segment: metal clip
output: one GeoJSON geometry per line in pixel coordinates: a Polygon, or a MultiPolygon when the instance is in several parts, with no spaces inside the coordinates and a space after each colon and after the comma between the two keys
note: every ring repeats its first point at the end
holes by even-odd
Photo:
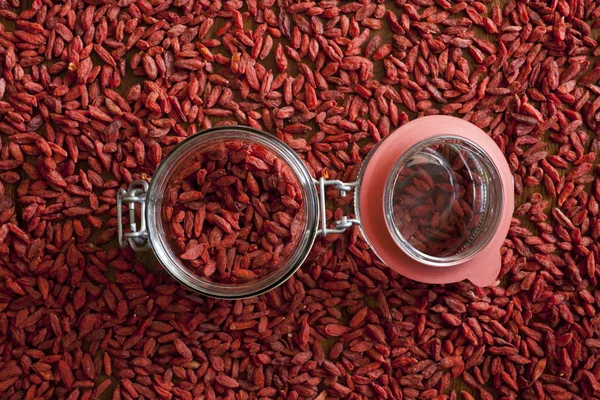
{"type": "Polygon", "coordinates": [[[327,228],[326,213],[326,201],[325,186],[333,186],[336,190],[340,191],[340,196],[345,197],[347,192],[352,191],[358,184],[358,182],[353,182],[347,183],[337,180],[326,180],[322,177],[318,180],[314,180],[315,185],[318,185],[320,221],[321,227],[316,233],[319,234],[323,237],[331,233],[343,233],[348,228],[355,224],[360,226],[360,221],[357,219],[344,216],[339,220],[334,221],[334,228],[327,228]]]}
{"type": "Polygon", "coordinates": [[[148,236],[146,228],[146,220],[145,216],[146,206],[146,196],[149,186],[147,181],[143,180],[138,180],[131,183],[127,190],[120,188],[117,194],[117,208],[118,230],[118,236],[119,244],[122,248],[128,245],[135,251],[144,251],[149,249],[148,236]],[[123,203],[127,205],[129,210],[129,231],[125,233],[123,228],[122,207],[123,203]],[[140,216],[140,225],[138,230],[136,219],[136,204],[139,204],[140,216]]]}

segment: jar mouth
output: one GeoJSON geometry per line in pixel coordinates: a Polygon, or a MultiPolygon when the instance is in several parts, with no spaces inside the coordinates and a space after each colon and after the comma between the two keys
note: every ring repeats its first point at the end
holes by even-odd
{"type": "Polygon", "coordinates": [[[187,287],[210,297],[228,299],[238,299],[256,296],[277,287],[295,273],[305,260],[316,237],[318,216],[317,195],[311,175],[303,162],[291,148],[275,137],[247,127],[228,126],[210,129],[186,139],[174,147],[162,161],[152,178],[147,196],[147,208],[146,217],[150,244],[157,258],[169,274],[187,287]],[[271,152],[283,162],[295,176],[302,194],[303,201],[301,207],[303,225],[294,247],[283,261],[264,274],[255,279],[233,283],[226,283],[215,281],[199,276],[180,258],[169,239],[170,233],[167,224],[162,220],[168,188],[178,171],[191,160],[197,153],[210,146],[234,141],[240,141],[259,146],[271,152]]]}
{"type": "Polygon", "coordinates": [[[475,143],[465,138],[451,135],[438,135],[413,145],[396,160],[386,180],[383,203],[386,225],[396,245],[407,255],[420,263],[435,267],[447,267],[463,263],[471,259],[488,244],[499,226],[502,214],[504,194],[500,174],[490,156],[475,143]]]}

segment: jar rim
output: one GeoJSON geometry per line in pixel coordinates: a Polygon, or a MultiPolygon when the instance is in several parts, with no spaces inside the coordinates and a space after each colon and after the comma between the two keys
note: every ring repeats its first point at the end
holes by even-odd
{"type": "Polygon", "coordinates": [[[318,218],[317,193],[310,172],[298,155],[287,144],[275,137],[264,132],[244,126],[235,125],[210,128],[187,138],[175,146],[161,161],[154,173],[150,183],[147,196],[146,219],[149,243],[156,257],[166,271],[179,282],[191,289],[209,297],[225,299],[241,299],[259,295],[279,286],[298,270],[308,255],[317,235],[318,218]],[[293,252],[285,262],[264,276],[246,283],[226,284],[203,280],[191,271],[175,254],[168,243],[166,233],[163,228],[161,202],[166,190],[170,176],[183,161],[177,161],[206,145],[223,142],[228,140],[239,140],[257,144],[273,152],[287,164],[296,176],[303,193],[303,204],[305,215],[305,227],[293,252]]]}

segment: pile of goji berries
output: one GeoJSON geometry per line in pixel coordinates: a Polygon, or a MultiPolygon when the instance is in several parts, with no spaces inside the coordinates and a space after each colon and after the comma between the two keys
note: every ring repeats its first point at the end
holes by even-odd
{"type": "MultiPolygon", "coordinates": [[[[600,97],[597,32],[600,7],[590,0],[451,2],[447,0],[339,1],[236,0],[114,1],[4,0],[0,2],[0,286],[0,397],[10,399],[171,398],[442,399],[468,398],[587,399],[600,397],[600,292],[598,288],[600,172],[596,166],[600,97]],[[116,192],[132,181],[152,174],[163,158],[179,141],[213,125],[244,124],[275,134],[299,153],[314,176],[353,181],[368,150],[397,127],[412,119],[438,113],[462,117],[486,131],[504,152],[513,172],[518,204],[510,233],[501,250],[503,265],[498,285],[480,289],[467,282],[442,286],[419,284],[402,278],[377,261],[356,228],[317,242],[303,269],[279,288],[254,299],[227,302],[201,297],[176,284],[159,266],[137,264],[131,251],[116,248],[116,192]]],[[[328,193],[335,207],[330,216],[343,215],[353,197],[328,193]]]]}

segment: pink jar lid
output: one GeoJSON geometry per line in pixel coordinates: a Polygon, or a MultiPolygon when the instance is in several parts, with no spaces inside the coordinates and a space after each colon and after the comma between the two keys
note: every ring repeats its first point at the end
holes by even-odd
{"type": "Polygon", "coordinates": [[[356,196],[356,209],[364,236],[380,259],[391,268],[402,275],[414,280],[426,283],[441,284],[456,282],[467,279],[479,286],[490,286],[497,277],[501,267],[501,257],[500,250],[509,229],[514,206],[514,192],[512,175],[502,152],[488,135],[473,124],[458,118],[447,116],[427,116],[409,122],[392,133],[374,149],[363,165],[360,178],[360,189],[356,196]],[[435,142],[439,138],[468,143],[482,152],[491,163],[495,173],[495,184],[500,190],[491,200],[495,201],[496,207],[493,212],[496,223],[490,228],[484,244],[468,256],[462,257],[448,258],[449,262],[435,262],[443,258],[432,258],[418,251],[408,251],[400,234],[390,214],[389,201],[393,187],[388,182],[389,175],[398,175],[398,167],[403,161],[407,152],[419,147],[421,143],[435,142]]]}

